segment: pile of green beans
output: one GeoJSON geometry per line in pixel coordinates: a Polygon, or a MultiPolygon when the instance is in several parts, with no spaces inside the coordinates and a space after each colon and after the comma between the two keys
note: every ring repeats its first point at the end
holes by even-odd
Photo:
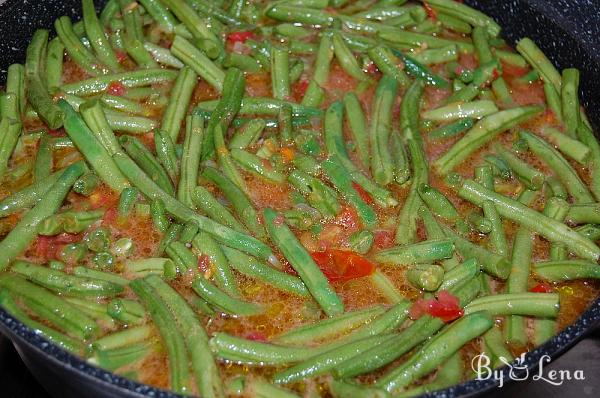
{"type": "Polygon", "coordinates": [[[165,376],[151,379],[179,394],[203,396],[295,397],[312,393],[344,398],[414,396],[464,382],[474,346],[487,354],[494,368],[514,359],[511,352],[546,342],[561,326],[562,286],[578,289],[578,280],[600,279],[600,146],[579,100],[580,72],[572,67],[559,72],[530,38],[521,39],[514,52],[506,48],[495,20],[461,2],[450,0],[274,0],[109,0],[98,15],[94,0],[81,0],[82,21],[63,16],[54,21],[55,37],[45,28],[33,33],[23,64],[10,65],[0,97],[0,303],[13,317],[56,345],[110,371],[147,383],[147,362],[164,364],[165,376]],[[535,92],[524,101],[525,90],[535,92]]]}

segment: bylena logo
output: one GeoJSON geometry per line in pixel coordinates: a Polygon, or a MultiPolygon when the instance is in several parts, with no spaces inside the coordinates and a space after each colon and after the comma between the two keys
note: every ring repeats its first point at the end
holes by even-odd
{"type": "Polygon", "coordinates": [[[476,374],[476,380],[487,380],[492,379],[499,382],[499,388],[504,386],[505,379],[516,381],[522,381],[530,379],[534,381],[543,381],[556,386],[562,385],[565,381],[578,380],[576,381],[585,380],[583,370],[577,370],[573,371],[567,370],[545,370],[543,366],[551,361],[550,356],[544,355],[539,359],[537,372],[531,374],[528,367],[525,363],[525,354],[523,354],[512,363],[508,362],[503,356],[498,358],[504,365],[508,366],[508,370],[496,369],[492,369],[491,362],[492,362],[485,352],[474,357],[471,362],[472,369],[476,374]]]}

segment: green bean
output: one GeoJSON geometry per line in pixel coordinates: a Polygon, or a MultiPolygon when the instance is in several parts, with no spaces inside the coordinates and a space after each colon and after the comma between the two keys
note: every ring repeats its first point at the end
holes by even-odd
{"type": "Polygon", "coordinates": [[[449,86],[448,82],[440,76],[435,74],[424,65],[423,65],[411,57],[400,52],[400,51],[394,49],[391,51],[403,61],[405,70],[411,75],[415,76],[416,78],[425,82],[429,85],[436,86],[444,88],[449,86]]]}
{"type": "Polygon", "coordinates": [[[485,201],[482,206],[485,217],[491,223],[490,242],[494,250],[494,252],[502,256],[506,256],[508,253],[508,245],[504,229],[502,223],[502,221],[492,201],[485,201]]]}
{"type": "Polygon", "coordinates": [[[83,344],[79,341],[63,334],[51,328],[32,319],[20,308],[18,306],[7,290],[2,290],[0,293],[0,305],[10,313],[14,317],[26,326],[34,330],[48,340],[61,348],[74,353],[79,354],[83,352],[83,344]]]}
{"type": "Polygon", "coordinates": [[[516,46],[517,51],[522,55],[533,68],[539,72],[545,83],[552,84],[557,92],[561,93],[562,80],[560,75],[550,61],[531,39],[526,37],[519,41],[516,46]]]}
{"type": "Polygon", "coordinates": [[[210,341],[210,345],[213,352],[221,358],[226,359],[249,363],[286,364],[306,360],[316,355],[323,350],[323,347],[295,347],[283,346],[255,341],[233,336],[223,332],[216,332],[210,341]]]}
{"type": "Polygon", "coordinates": [[[272,91],[273,97],[279,99],[287,99],[290,95],[290,78],[289,57],[289,53],[287,48],[276,46],[271,46],[271,69],[272,91]]]}
{"type": "Polygon", "coordinates": [[[201,297],[209,303],[221,309],[225,312],[233,315],[250,316],[258,314],[263,312],[263,308],[261,305],[240,300],[229,296],[201,276],[195,279],[192,284],[193,290],[201,297]]]}
{"type": "Polygon", "coordinates": [[[453,204],[447,199],[443,193],[427,184],[421,184],[417,187],[417,191],[421,199],[433,213],[449,221],[455,222],[455,221],[459,220],[460,216],[453,204]]]}
{"type": "Polygon", "coordinates": [[[177,199],[189,207],[193,207],[192,194],[193,190],[197,183],[198,171],[200,159],[201,147],[204,131],[204,120],[202,116],[198,115],[192,115],[187,117],[186,122],[186,133],[183,148],[183,153],[181,157],[181,168],[177,194],[177,199]]]}
{"type": "Polygon", "coordinates": [[[381,294],[385,297],[388,302],[395,303],[399,303],[403,301],[403,296],[394,285],[392,282],[382,271],[378,269],[371,275],[370,279],[372,283],[381,294]]]}
{"type": "Polygon", "coordinates": [[[117,208],[119,216],[123,217],[128,216],[136,202],[138,198],[139,190],[133,187],[129,187],[124,189],[121,193],[119,200],[118,206],[117,208]]]}
{"type": "Polygon", "coordinates": [[[374,240],[374,236],[372,232],[367,230],[359,231],[352,234],[348,239],[348,245],[351,250],[360,254],[366,254],[371,248],[374,240]]]}
{"type": "Polygon", "coordinates": [[[546,82],[544,84],[544,91],[547,103],[549,107],[552,111],[557,120],[562,121],[562,107],[560,94],[552,83],[546,82]]]}
{"type": "Polygon", "coordinates": [[[103,28],[100,23],[95,11],[93,0],[83,0],[82,2],[83,18],[86,34],[100,62],[107,66],[114,71],[118,71],[121,69],[115,53],[113,49],[108,41],[103,28]]]}
{"type": "MultiPolygon", "coordinates": [[[[292,113],[295,118],[321,116],[323,112],[319,109],[298,104],[288,101],[264,97],[243,97],[239,111],[239,114],[246,115],[262,115],[277,116],[283,106],[287,105],[292,107],[292,113]]],[[[205,111],[215,111],[219,102],[218,100],[211,100],[198,103],[198,109],[205,111]]]]}
{"type": "Polygon", "coordinates": [[[327,82],[329,78],[330,65],[332,61],[334,53],[331,36],[327,35],[322,35],[319,44],[319,46],[315,62],[313,69],[314,69],[313,78],[319,88],[320,87],[324,86],[327,82]]]}
{"type": "Polygon", "coordinates": [[[257,73],[262,71],[262,67],[259,61],[253,57],[249,55],[240,54],[236,53],[228,53],[222,64],[226,67],[235,67],[249,73],[257,73]]]}
{"type": "Polygon", "coordinates": [[[255,279],[260,280],[281,290],[300,296],[307,296],[309,293],[302,281],[299,278],[280,271],[265,264],[252,257],[245,254],[235,249],[222,246],[221,248],[229,261],[232,267],[241,273],[255,279]]]}
{"type": "MultiPolygon", "coordinates": [[[[160,258],[147,258],[136,260],[129,260],[125,262],[124,269],[127,273],[137,278],[152,274],[157,274],[164,277],[166,279],[170,279],[176,276],[178,267],[183,272],[188,264],[182,265],[175,259],[171,260],[171,259],[158,257],[160,258]]],[[[194,256],[192,263],[196,263],[197,262],[194,256]]],[[[170,246],[172,242],[170,242],[167,248],[170,246]]],[[[179,261],[181,257],[176,257],[179,261]]],[[[174,254],[169,257],[175,257],[174,254]]]]}
{"type": "Polygon", "coordinates": [[[143,87],[173,81],[177,76],[177,71],[158,69],[137,70],[129,72],[125,72],[101,76],[63,85],[62,89],[65,93],[75,95],[91,95],[100,93],[106,91],[111,83],[115,82],[119,82],[126,88],[130,88],[143,87]]]}
{"type": "Polygon", "coordinates": [[[174,195],[174,191],[172,183],[167,173],[147,147],[142,142],[136,138],[131,136],[123,135],[118,139],[127,153],[145,172],[154,182],[166,192],[171,195],[174,195]]]}
{"type": "Polygon", "coordinates": [[[494,145],[494,150],[519,179],[528,189],[537,190],[541,189],[542,185],[544,184],[545,178],[544,174],[520,159],[513,153],[499,144],[494,145]]]}
{"type": "Polygon", "coordinates": [[[170,222],[165,212],[164,202],[159,199],[151,201],[150,205],[151,217],[154,225],[157,230],[163,233],[169,228],[170,222]]]}
{"type": "Polygon", "coordinates": [[[426,344],[417,354],[413,356],[406,362],[382,377],[374,385],[384,388],[388,392],[395,391],[410,384],[413,381],[433,371],[439,364],[447,359],[457,351],[463,345],[474,338],[479,336],[488,330],[493,326],[493,320],[484,312],[479,312],[464,317],[451,325],[441,333],[437,335],[426,344]]]}
{"type": "Polygon", "coordinates": [[[457,252],[460,253],[463,258],[475,258],[485,272],[501,279],[506,279],[510,273],[511,265],[504,256],[491,252],[482,247],[471,242],[461,237],[448,228],[445,228],[444,231],[449,238],[453,241],[457,252]]]}
{"type": "Polygon", "coordinates": [[[360,219],[367,228],[373,228],[377,223],[377,216],[373,208],[363,201],[360,195],[353,185],[351,178],[346,172],[337,155],[332,155],[321,164],[327,177],[340,193],[356,210],[360,219]]]}
{"type": "Polygon", "coordinates": [[[502,367],[506,363],[510,363],[514,358],[506,346],[505,340],[500,329],[496,327],[491,327],[483,336],[483,346],[484,352],[491,359],[493,368],[502,367]]]}
{"type": "Polygon", "coordinates": [[[97,350],[108,350],[127,346],[151,339],[153,336],[154,331],[152,327],[148,325],[143,325],[122,330],[108,335],[96,340],[92,343],[92,347],[97,350]]]}
{"type": "Polygon", "coordinates": [[[409,269],[407,273],[407,279],[413,286],[428,292],[437,290],[443,281],[444,270],[441,266],[430,264],[419,264],[409,269]]]}
{"type": "Polygon", "coordinates": [[[143,323],[146,315],[144,307],[136,301],[127,299],[116,298],[110,301],[107,306],[106,312],[114,319],[128,325],[135,325],[143,323]]]}
{"type": "Polygon", "coordinates": [[[0,260],[0,269],[3,269],[33,241],[37,234],[37,227],[43,220],[57,211],[74,183],[84,173],[84,167],[82,163],[77,163],[68,167],[58,179],[48,190],[42,198],[37,203],[34,208],[24,215],[12,230],[8,234],[0,244],[0,248],[3,254],[2,260],[0,260]]]}
{"type": "Polygon", "coordinates": [[[499,111],[493,101],[485,100],[477,101],[463,103],[455,103],[428,111],[423,114],[423,118],[438,121],[450,121],[462,118],[481,118],[497,112],[499,111]]]}
{"type": "Polygon", "coordinates": [[[556,177],[563,183],[569,193],[574,199],[576,203],[589,203],[594,201],[589,191],[576,172],[573,168],[556,149],[542,139],[531,133],[522,130],[520,133],[521,138],[525,139],[531,151],[540,158],[556,173],[556,177]]]}
{"type": "Polygon", "coordinates": [[[278,124],[278,128],[281,139],[284,143],[292,141],[292,132],[293,126],[292,111],[291,106],[285,105],[280,109],[277,120],[278,124]]]}
{"type": "Polygon", "coordinates": [[[369,168],[370,164],[369,145],[369,139],[367,133],[366,121],[364,113],[357,96],[352,91],[344,95],[343,102],[345,110],[346,119],[349,125],[353,141],[356,146],[356,151],[361,162],[364,167],[369,168]]]}
{"type": "Polygon", "coordinates": [[[192,34],[195,39],[203,39],[217,43],[218,40],[213,32],[209,28],[206,23],[194,10],[190,4],[182,0],[162,0],[162,2],[185,26],[192,34]]]}
{"type": "Polygon", "coordinates": [[[170,243],[174,241],[179,240],[181,231],[183,227],[181,224],[171,223],[168,227],[160,241],[157,251],[157,255],[163,255],[167,247],[170,243]]]}
{"type": "Polygon", "coordinates": [[[184,67],[184,64],[177,58],[173,55],[169,49],[160,46],[147,41],[143,43],[143,47],[152,57],[157,63],[173,68],[180,69],[184,67]]]}
{"type": "Polygon", "coordinates": [[[73,191],[81,195],[89,197],[96,189],[100,185],[100,180],[94,172],[88,172],[78,179],[75,183],[73,187],[73,191]]]}
{"type": "Polygon", "coordinates": [[[410,54],[418,62],[425,65],[440,64],[458,60],[458,51],[456,45],[450,45],[440,48],[436,48],[410,54]]]}
{"type": "Polygon", "coordinates": [[[52,168],[52,149],[50,145],[50,138],[47,134],[43,134],[38,144],[38,148],[35,160],[33,173],[34,181],[46,178],[51,174],[52,168]]]}
{"type": "Polygon", "coordinates": [[[74,33],[71,19],[67,16],[62,16],[55,21],[54,26],[58,36],[65,46],[67,52],[73,61],[88,73],[93,76],[107,74],[108,72],[105,68],[88,48],[84,46],[74,33]]]}
{"type": "Polygon", "coordinates": [[[236,175],[235,169],[230,160],[228,150],[222,137],[226,134],[228,128],[232,120],[241,109],[243,100],[242,99],[245,89],[245,79],[243,74],[239,69],[233,68],[229,68],[223,79],[223,95],[216,105],[210,118],[206,132],[203,137],[202,150],[202,157],[203,159],[211,155],[215,149],[221,166],[227,164],[229,172],[228,177],[234,181],[241,188],[244,184],[240,177],[236,175]]]}
{"type": "Polygon", "coordinates": [[[65,232],[67,233],[74,234],[80,233],[84,231],[90,226],[97,221],[104,215],[104,211],[100,210],[84,212],[68,211],[50,216],[41,222],[38,226],[37,232],[41,235],[46,235],[50,236],[65,232]]]}
{"type": "Polygon", "coordinates": [[[497,294],[492,296],[487,296],[479,298],[475,300],[465,307],[465,315],[476,313],[480,311],[485,311],[493,316],[502,315],[517,315],[555,318],[559,310],[559,296],[555,293],[533,293],[527,292],[525,293],[497,294]]]}
{"type": "Polygon", "coordinates": [[[334,380],[329,381],[329,388],[334,397],[335,398],[351,397],[356,398],[388,398],[389,396],[385,391],[378,389],[366,386],[357,385],[346,382],[334,380]]]}
{"type": "Polygon", "coordinates": [[[35,305],[37,310],[42,310],[45,314],[38,314],[45,317],[49,312],[52,323],[67,334],[78,339],[83,340],[97,335],[99,331],[97,325],[93,319],[82,313],[76,308],[60,297],[56,296],[45,289],[37,286],[16,275],[5,273],[0,276],[0,286],[4,287],[17,297],[26,299],[30,303],[35,305]]]}
{"type": "Polygon", "coordinates": [[[90,100],[92,101],[87,101],[80,105],[79,110],[84,120],[98,141],[103,145],[106,150],[111,155],[121,150],[121,147],[113,132],[99,101],[97,100],[90,100]]]}
{"type": "Polygon", "coordinates": [[[474,120],[470,118],[462,118],[450,123],[442,126],[428,133],[427,136],[431,139],[437,140],[457,135],[463,132],[472,128],[474,124],[474,120]]]}
{"type": "Polygon", "coordinates": [[[140,104],[137,102],[121,97],[107,94],[103,94],[100,99],[105,107],[113,109],[117,111],[128,113],[136,115],[147,115],[148,111],[140,104]]]}
{"type": "Polygon", "coordinates": [[[459,141],[443,155],[434,162],[434,165],[441,174],[447,174],[456,166],[466,159],[474,151],[491,140],[502,132],[522,122],[530,119],[541,112],[542,108],[538,106],[525,106],[501,111],[486,117],[480,121],[459,141]]]}
{"type": "Polygon", "coordinates": [[[116,131],[137,134],[149,133],[157,127],[157,123],[155,120],[143,117],[129,115],[125,113],[110,110],[106,110],[105,112],[107,120],[111,128],[116,131]]]}
{"type": "Polygon", "coordinates": [[[246,227],[256,236],[260,238],[265,236],[264,227],[258,222],[258,214],[252,203],[245,193],[231,182],[228,178],[221,174],[215,169],[210,167],[206,167],[202,175],[218,186],[232,206],[235,211],[246,227]]]}
{"type": "Polygon", "coordinates": [[[107,282],[124,287],[129,283],[129,280],[113,273],[105,272],[79,266],[73,268],[73,275],[80,277],[84,277],[92,279],[99,280],[107,282]]]}
{"type": "Polygon", "coordinates": [[[356,59],[342,37],[338,32],[333,32],[332,37],[332,42],[335,56],[343,70],[348,74],[359,81],[367,80],[367,76],[359,65],[356,59]]]}
{"type": "Polygon", "coordinates": [[[166,304],[156,296],[153,289],[145,280],[138,279],[131,282],[130,286],[135,293],[140,299],[145,307],[149,312],[158,330],[169,357],[169,376],[170,386],[173,391],[180,393],[184,393],[189,391],[189,381],[188,357],[185,347],[185,341],[181,329],[172,326],[177,322],[175,318],[170,312],[166,304]]]}
{"type": "Polygon", "coordinates": [[[197,186],[192,193],[192,201],[200,209],[210,218],[237,231],[245,233],[248,230],[238,221],[234,217],[225,206],[224,206],[216,199],[213,196],[204,186],[197,186]]]}
{"type": "Polygon", "coordinates": [[[179,170],[177,157],[176,153],[175,144],[165,131],[159,130],[154,132],[154,138],[155,148],[159,162],[160,162],[168,174],[172,181],[177,180],[179,170]]]}
{"type": "Polygon", "coordinates": [[[378,184],[385,185],[389,184],[393,178],[393,164],[389,147],[389,137],[391,132],[392,110],[398,90],[397,81],[385,75],[380,81],[375,96],[375,101],[373,115],[369,133],[370,137],[371,157],[371,170],[375,180],[378,184]]]}
{"type": "Polygon", "coordinates": [[[327,12],[323,10],[301,7],[288,6],[286,3],[276,3],[266,8],[265,15],[270,18],[285,22],[299,23],[313,25],[318,25],[326,27],[331,26],[334,22],[334,17],[327,12]]]}
{"type": "Polygon", "coordinates": [[[204,330],[198,323],[196,315],[181,296],[173,289],[159,278],[155,276],[151,276],[144,279],[147,283],[167,306],[181,328],[182,332],[189,354],[198,389],[205,397],[219,397],[223,396],[222,388],[220,378],[208,345],[208,338],[204,330]]]}
{"type": "Polygon", "coordinates": [[[597,265],[590,262],[579,260],[562,260],[558,261],[553,261],[539,262],[534,264],[534,268],[535,274],[545,280],[553,282],[559,282],[585,278],[596,279],[600,278],[600,272],[597,265]]]}
{"type": "Polygon", "coordinates": [[[122,347],[106,350],[95,350],[94,356],[89,359],[89,362],[109,371],[114,371],[125,366],[135,363],[142,360],[152,352],[156,350],[153,345],[154,344],[144,342],[122,347]]]}
{"type": "Polygon", "coordinates": [[[221,248],[207,233],[200,231],[192,241],[193,246],[200,254],[207,256],[212,266],[211,268],[214,272],[214,278],[218,287],[224,291],[229,295],[234,296],[239,296],[240,292],[238,288],[228,260],[221,248]]]}
{"type": "Polygon", "coordinates": [[[578,140],[572,138],[556,129],[548,127],[543,129],[542,132],[543,136],[556,147],[559,151],[578,162],[585,165],[590,156],[591,152],[589,147],[578,140]]]}
{"type": "Polygon", "coordinates": [[[343,304],[332,288],[323,274],[308,253],[289,229],[285,223],[277,219],[281,217],[273,210],[269,208],[265,208],[263,212],[266,228],[272,241],[279,247],[285,257],[296,271],[307,287],[310,292],[326,313],[331,316],[343,312],[343,304]]]}
{"type": "Polygon", "coordinates": [[[245,149],[249,146],[253,145],[259,140],[266,125],[265,121],[262,119],[252,119],[247,123],[239,130],[235,133],[229,142],[229,148],[232,149],[236,148],[241,149],[245,149]]]}
{"type": "Polygon", "coordinates": [[[157,0],[140,0],[140,2],[144,8],[152,17],[163,30],[167,33],[173,33],[177,21],[173,15],[166,6],[157,0]]]}
{"type": "Polygon", "coordinates": [[[374,255],[374,259],[379,262],[400,265],[404,265],[422,263],[450,258],[454,250],[454,244],[449,238],[445,240],[436,240],[421,242],[410,245],[398,246],[380,251],[374,255]]]}
{"type": "Polygon", "coordinates": [[[341,209],[339,202],[337,200],[337,196],[334,190],[326,185],[320,180],[305,173],[299,170],[294,170],[289,174],[288,179],[289,183],[306,196],[309,204],[315,208],[325,217],[331,218],[336,216],[341,209]]]}
{"type": "Polygon", "coordinates": [[[20,120],[20,115],[25,112],[26,100],[26,89],[25,85],[26,81],[25,76],[25,67],[20,64],[12,64],[7,68],[6,85],[5,89],[6,93],[14,95],[17,110],[12,115],[2,112],[3,117],[9,117],[16,120],[20,120]]]}
{"type": "Polygon", "coordinates": [[[0,173],[3,175],[8,165],[8,162],[16,146],[19,136],[21,132],[22,124],[12,119],[7,118],[3,118],[0,124],[0,173]]]}
{"type": "Polygon", "coordinates": [[[240,149],[234,148],[230,150],[231,156],[242,168],[268,180],[275,183],[281,183],[285,180],[285,176],[270,165],[265,165],[261,159],[252,153],[240,149]]]}
{"type": "Polygon", "coordinates": [[[45,83],[48,89],[54,89],[60,87],[62,83],[63,64],[63,60],[65,48],[64,45],[59,38],[55,38],[49,41],[47,49],[45,74],[42,79],[45,83]]]}
{"type": "Polygon", "coordinates": [[[225,73],[199,49],[181,36],[176,36],[170,48],[173,55],[179,59],[185,64],[189,66],[196,74],[204,79],[220,93],[223,89],[223,84],[225,77],[225,73]]]}
{"type": "Polygon", "coordinates": [[[270,249],[263,243],[256,239],[228,228],[196,213],[166,193],[159,187],[132,161],[126,156],[122,154],[116,154],[112,157],[118,165],[144,195],[152,199],[161,198],[165,204],[165,209],[177,219],[187,221],[191,220],[197,222],[200,229],[204,230],[212,235],[220,242],[237,248],[249,254],[255,255],[260,258],[269,260],[271,262],[276,262],[270,249]]]}
{"type": "Polygon", "coordinates": [[[475,27],[479,26],[485,28],[488,34],[492,37],[498,36],[501,30],[500,26],[491,18],[479,11],[472,8],[465,4],[459,3],[449,0],[433,0],[428,2],[435,10],[443,12],[445,14],[455,17],[468,23],[475,27]]]}
{"type": "Polygon", "coordinates": [[[196,85],[197,75],[191,68],[186,66],[181,69],[170,94],[170,100],[163,115],[161,129],[166,132],[173,142],[177,141],[181,124],[185,117],[192,94],[196,85]]]}
{"type": "Polygon", "coordinates": [[[385,310],[381,307],[373,307],[352,312],[348,312],[334,317],[325,319],[290,330],[274,337],[272,341],[277,344],[284,344],[301,345],[309,342],[325,340],[338,335],[343,334],[371,321],[376,317],[381,315],[385,310]]]}
{"type": "Polygon", "coordinates": [[[562,71],[562,89],[561,93],[562,105],[562,118],[567,134],[572,137],[576,137],[576,131],[579,125],[580,121],[579,87],[579,70],[573,68],[569,68],[562,71]]]}
{"type": "Polygon", "coordinates": [[[376,345],[389,343],[394,336],[386,335],[378,335],[351,342],[324,352],[321,346],[321,353],[306,360],[285,370],[277,372],[273,377],[273,381],[278,384],[289,383],[308,377],[323,374],[333,369],[339,364],[368,350],[376,345]]]}
{"type": "Polygon", "coordinates": [[[39,116],[46,124],[50,129],[57,129],[62,126],[64,115],[60,108],[54,103],[42,79],[42,73],[44,70],[45,59],[43,59],[46,49],[49,31],[39,29],[34,34],[27,49],[26,56],[25,77],[26,75],[26,92],[28,101],[39,116]]]}
{"type": "Polygon", "coordinates": [[[479,273],[479,265],[474,258],[470,258],[461,264],[457,264],[454,268],[448,270],[444,273],[442,282],[436,291],[448,290],[461,287],[466,283],[474,278],[479,273]]]}

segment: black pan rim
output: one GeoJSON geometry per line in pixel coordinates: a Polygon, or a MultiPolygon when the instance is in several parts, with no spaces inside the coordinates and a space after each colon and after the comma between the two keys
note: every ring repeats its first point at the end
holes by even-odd
{"type": "MultiPolygon", "coordinates": [[[[70,369],[85,378],[104,385],[108,388],[116,388],[127,395],[140,397],[151,396],[162,398],[184,398],[184,396],[131,380],[95,366],[81,358],[64,350],[46,339],[34,330],[26,326],[0,306],[0,330],[9,336],[14,344],[25,344],[31,349],[44,356],[58,366],[70,369]]],[[[553,361],[586,336],[593,329],[600,324],[600,296],[577,318],[574,323],[568,326],[546,343],[525,354],[525,360],[517,365],[527,368],[530,374],[537,369],[541,358],[546,354],[553,361]]],[[[481,380],[474,379],[444,389],[427,393],[423,397],[468,397],[487,392],[498,387],[500,381],[495,379],[481,380]]],[[[511,382],[509,375],[509,367],[500,368],[505,384],[511,382]]],[[[516,371],[519,377],[523,372],[516,371]]]]}

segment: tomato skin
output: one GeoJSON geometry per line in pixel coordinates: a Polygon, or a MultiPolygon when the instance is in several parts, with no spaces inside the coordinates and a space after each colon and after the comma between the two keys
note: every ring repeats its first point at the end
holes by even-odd
{"type": "Polygon", "coordinates": [[[382,249],[386,249],[395,246],[395,237],[393,232],[388,230],[373,230],[374,238],[374,243],[377,248],[382,249]]]}
{"type": "Polygon", "coordinates": [[[121,82],[117,81],[113,81],[108,85],[107,89],[107,93],[111,95],[118,96],[122,96],[126,93],[126,88],[121,82]]]}
{"type": "Polygon", "coordinates": [[[352,185],[359,195],[364,202],[369,205],[373,205],[374,204],[374,200],[373,199],[368,192],[365,191],[360,185],[355,182],[352,182],[352,185]]]}
{"type": "Polygon", "coordinates": [[[464,310],[460,307],[458,298],[446,291],[441,291],[438,295],[437,300],[436,298],[428,299],[421,299],[416,301],[411,308],[409,314],[412,319],[417,319],[426,314],[439,318],[446,323],[450,322],[461,317],[464,313],[464,310]]]}
{"type": "Polygon", "coordinates": [[[229,33],[227,37],[227,41],[232,43],[239,42],[245,43],[247,40],[251,39],[255,36],[252,32],[248,31],[236,31],[229,33]]]}
{"type": "Polygon", "coordinates": [[[513,65],[509,63],[503,62],[501,64],[502,66],[503,74],[507,75],[507,77],[511,77],[518,78],[523,76],[528,73],[529,69],[526,67],[522,67],[513,65]]]}
{"type": "Polygon", "coordinates": [[[312,258],[330,282],[346,281],[370,275],[375,271],[375,265],[365,258],[354,252],[345,250],[333,249],[329,249],[325,251],[311,253],[312,258]]]}
{"type": "Polygon", "coordinates": [[[360,223],[357,212],[354,208],[345,206],[335,220],[335,224],[336,224],[348,230],[353,231],[359,228],[360,223]]]}
{"type": "Polygon", "coordinates": [[[538,284],[529,290],[530,292],[539,293],[551,293],[554,291],[553,287],[548,284],[544,283],[540,283],[538,284]]]}
{"type": "Polygon", "coordinates": [[[435,21],[436,19],[437,21],[437,12],[433,9],[429,3],[424,1],[423,3],[423,7],[425,10],[429,18],[430,18],[435,21]]]}

